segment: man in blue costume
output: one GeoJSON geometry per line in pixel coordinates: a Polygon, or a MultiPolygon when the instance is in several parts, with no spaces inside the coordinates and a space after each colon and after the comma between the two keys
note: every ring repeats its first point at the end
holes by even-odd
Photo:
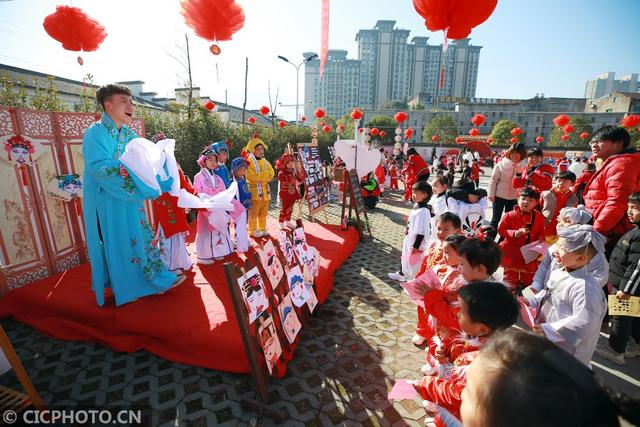
{"type": "MultiPolygon", "coordinates": [[[[133,111],[131,92],[126,86],[112,84],[101,87],[97,92],[97,99],[105,112],[99,121],[92,124],[84,134],[82,150],[85,166],[83,178],[84,186],[84,215],[88,250],[92,274],[92,286],[98,305],[104,306],[104,289],[111,288],[117,306],[128,303],[144,296],[161,293],[179,283],[176,275],[168,271],[162,260],[158,249],[152,242],[154,236],[152,228],[146,217],[142,201],[157,198],[161,192],[146,185],[118,161],[128,142],[136,137],[135,133],[125,125],[131,123],[133,111]]],[[[162,191],[168,191],[173,181],[170,177],[167,181],[158,181],[162,191]]]]}

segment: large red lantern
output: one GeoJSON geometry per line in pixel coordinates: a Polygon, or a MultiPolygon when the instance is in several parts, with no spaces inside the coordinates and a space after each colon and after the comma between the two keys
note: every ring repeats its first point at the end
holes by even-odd
{"type": "Polygon", "coordinates": [[[354,120],[359,120],[361,119],[363,114],[362,111],[356,108],[351,113],[351,118],[354,120]]]}
{"type": "Polygon", "coordinates": [[[583,132],[579,134],[579,137],[584,140],[588,139],[589,137],[589,133],[585,132],[583,132]]]}
{"type": "Polygon", "coordinates": [[[278,123],[278,125],[280,128],[284,128],[286,126],[286,122],[284,120],[280,120],[278,123]]]}
{"type": "Polygon", "coordinates": [[[471,119],[471,123],[475,126],[480,126],[485,123],[486,119],[486,118],[484,115],[480,114],[475,114],[471,119]]]}
{"type": "Polygon", "coordinates": [[[216,55],[221,52],[219,46],[215,44],[216,41],[222,41],[231,40],[233,34],[243,27],[245,19],[244,13],[241,6],[233,0],[181,0],[181,13],[185,19],[185,23],[195,31],[196,35],[208,41],[215,42],[210,48],[211,52],[216,55]]]}
{"type": "Polygon", "coordinates": [[[324,117],[326,113],[324,109],[320,108],[319,108],[314,111],[314,116],[318,119],[320,119],[324,117]]]}
{"type": "Polygon", "coordinates": [[[210,100],[209,100],[203,104],[204,108],[210,111],[212,111],[215,107],[216,106],[215,103],[210,100]]]}
{"type": "Polygon", "coordinates": [[[511,135],[515,137],[523,133],[523,130],[521,128],[517,127],[513,128],[510,133],[512,134],[511,135]]]}
{"type": "Polygon", "coordinates": [[[379,129],[374,127],[370,131],[371,135],[375,136],[379,135],[380,132],[379,129]]]}
{"type": "MultiPolygon", "coordinates": [[[[90,52],[98,49],[99,45],[103,42],[107,35],[105,28],[94,19],[85,14],[80,8],[62,5],[58,5],[55,12],[45,17],[43,24],[44,29],[51,37],[60,42],[65,50],[90,52]]],[[[78,62],[81,66],[84,62],[79,55],[78,62]]]]}
{"type": "Polygon", "coordinates": [[[472,136],[477,136],[481,133],[480,132],[477,128],[471,128],[468,133],[472,136]]]}
{"type": "Polygon", "coordinates": [[[570,120],[570,118],[566,115],[562,114],[557,116],[553,119],[554,124],[558,127],[563,127],[568,124],[569,124],[570,120]]]}
{"type": "Polygon", "coordinates": [[[396,122],[401,123],[405,121],[408,117],[407,113],[406,113],[402,111],[398,111],[394,116],[394,120],[395,118],[396,122]]]}
{"type": "Polygon", "coordinates": [[[564,132],[567,134],[574,132],[575,128],[573,125],[569,124],[563,127],[564,132]]]}
{"type": "Polygon", "coordinates": [[[425,19],[425,25],[428,30],[433,31],[445,31],[446,38],[453,39],[460,39],[468,37],[473,28],[486,21],[493,12],[497,4],[497,0],[413,0],[414,9],[425,19]]]}
{"type": "Polygon", "coordinates": [[[431,139],[434,142],[438,142],[439,140],[439,136],[437,135],[433,135],[431,139]]]}
{"type": "Polygon", "coordinates": [[[263,115],[267,115],[271,112],[270,111],[269,107],[265,106],[262,106],[259,110],[259,112],[263,115]]]}
{"type": "Polygon", "coordinates": [[[640,116],[638,115],[632,114],[634,115],[629,115],[622,118],[620,122],[621,125],[627,128],[631,128],[640,125],[640,116]]]}
{"type": "Polygon", "coordinates": [[[544,137],[540,136],[538,136],[535,138],[535,142],[537,143],[541,143],[544,142],[544,137]]]}
{"type": "Polygon", "coordinates": [[[254,124],[256,122],[256,118],[252,116],[250,116],[247,121],[248,121],[249,124],[254,124]]]}

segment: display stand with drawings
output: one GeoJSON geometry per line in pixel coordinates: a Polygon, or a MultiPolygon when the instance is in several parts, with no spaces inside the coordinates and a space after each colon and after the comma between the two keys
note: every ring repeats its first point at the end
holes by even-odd
{"type": "MultiPolygon", "coordinates": [[[[281,318],[280,309],[291,300],[288,279],[288,273],[284,275],[275,287],[271,285],[266,271],[258,254],[254,254],[248,257],[243,267],[230,263],[225,263],[224,268],[226,279],[250,368],[258,399],[242,400],[241,405],[246,409],[268,417],[280,424],[286,420],[285,412],[269,408],[268,384],[270,375],[282,376],[286,370],[286,362],[292,359],[296,344],[299,339],[297,335],[301,325],[303,326],[309,318],[318,300],[310,300],[300,307],[292,306],[284,310],[284,316],[289,317],[295,313],[295,322],[281,318]],[[250,322],[251,314],[248,309],[242,286],[247,283],[250,275],[257,270],[269,303],[254,322],[250,322]],[[270,359],[265,356],[266,347],[265,335],[270,343],[277,342],[277,354],[270,353],[270,359]],[[284,325],[295,325],[285,332],[284,325]]],[[[295,256],[288,263],[277,241],[269,239],[275,249],[275,255],[287,271],[302,267],[295,256]]],[[[315,298],[316,292],[314,285],[309,285],[309,291],[315,298]]]]}
{"type": "Polygon", "coordinates": [[[357,228],[361,239],[366,239],[365,232],[371,237],[371,232],[364,202],[360,189],[360,182],[357,171],[355,169],[351,169],[348,173],[344,173],[344,188],[342,204],[341,221],[343,228],[346,228],[348,219],[352,219],[352,211],[355,211],[355,216],[357,223],[357,228]],[[348,217],[345,216],[347,207],[347,194],[349,194],[349,208],[348,217]]]}
{"type": "MultiPolygon", "coordinates": [[[[329,222],[325,211],[324,210],[329,202],[329,190],[326,184],[318,144],[312,141],[311,143],[302,143],[298,144],[298,151],[296,154],[296,167],[300,167],[304,170],[305,178],[303,199],[306,200],[309,211],[309,217],[312,221],[319,212],[324,212],[325,223],[329,222]]],[[[303,201],[298,201],[298,218],[300,218],[302,213],[302,205],[303,201]]]]}

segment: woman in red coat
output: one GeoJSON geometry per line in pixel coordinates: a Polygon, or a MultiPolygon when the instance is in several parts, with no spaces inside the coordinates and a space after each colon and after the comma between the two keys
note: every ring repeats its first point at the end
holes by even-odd
{"type": "Polygon", "coordinates": [[[404,163],[403,169],[405,188],[405,194],[404,199],[410,202],[411,198],[412,185],[419,181],[427,181],[430,175],[429,167],[425,160],[420,156],[414,148],[410,148],[407,152],[407,158],[404,163]]]}
{"type": "Polygon", "coordinates": [[[521,171],[516,171],[514,178],[512,180],[513,187],[518,189],[530,186],[540,193],[552,189],[554,169],[551,165],[543,162],[544,155],[542,150],[536,146],[528,150],[527,157],[527,166],[521,171]]]}

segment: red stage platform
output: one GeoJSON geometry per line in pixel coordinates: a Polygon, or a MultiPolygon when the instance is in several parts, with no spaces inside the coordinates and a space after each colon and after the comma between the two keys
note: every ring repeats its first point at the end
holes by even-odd
{"type": "MultiPolygon", "coordinates": [[[[98,308],[90,283],[90,265],[86,264],[12,291],[0,300],[0,318],[12,317],[19,321],[30,325],[45,335],[58,339],[99,342],[117,351],[130,352],[142,349],[176,362],[229,372],[250,373],[249,367],[227,285],[221,261],[211,266],[196,266],[187,275],[187,281],[163,295],[150,296],[118,308],[113,305],[98,308]]],[[[320,250],[321,266],[316,282],[319,303],[324,302],[333,287],[333,273],[352,253],[358,242],[358,232],[352,228],[342,232],[338,226],[303,223],[308,243],[320,250]]],[[[270,230],[275,232],[275,222],[270,221],[270,230]]],[[[235,257],[228,257],[225,261],[241,261],[235,257]]]]}

